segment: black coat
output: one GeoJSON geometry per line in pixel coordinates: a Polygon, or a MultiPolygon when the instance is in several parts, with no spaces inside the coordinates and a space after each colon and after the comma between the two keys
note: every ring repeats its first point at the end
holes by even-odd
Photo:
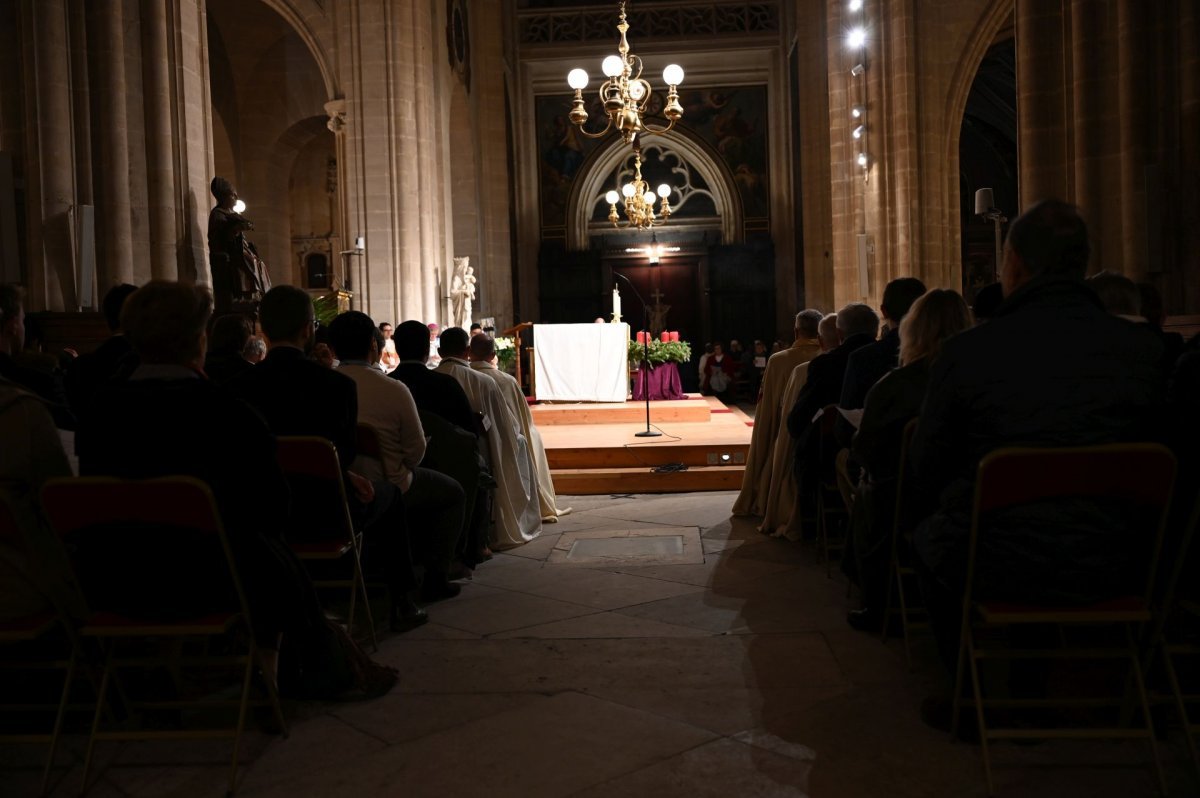
{"type": "Polygon", "coordinates": [[[96,392],[112,383],[127,379],[140,362],[127,337],[123,335],[113,335],[93,351],[82,355],[70,364],[65,376],[65,388],[72,411],[78,416],[82,415],[96,392]]]}
{"type": "Polygon", "coordinates": [[[787,419],[787,426],[792,438],[801,439],[816,413],[827,405],[838,403],[850,355],[862,347],[871,344],[871,338],[866,333],[849,337],[836,348],[813,359],[809,364],[807,378],[787,419]]]}
{"type": "MultiPolygon", "coordinates": [[[[868,392],[881,378],[898,365],[900,340],[898,329],[891,329],[879,340],[863,346],[852,353],[848,359],[838,404],[841,408],[849,410],[864,408],[868,392]]],[[[849,447],[854,434],[854,427],[843,418],[839,417],[837,427],[839,443],[844,447],[849,447]]]]}
{"type": "MultiPolygon", "coordinates": [[[[1038,278],[1012,293],[991,321],[948,339],[934,365],[913,445],[914,477],[922,495],[937,509],[917,531],[917,552],[936,575],[952,586],[963,579],[974,477],[980,460],[998,447],[1023,445],[1053,447],[1155,439],[1165,393],[1161,370],[1162,346],[1152,329],[1107,314],[1083,281],[1038,278]]],[[[1053,501],[992,514],[982,532],[977,560],[977,583],[982,595],[1024,601],[1080,601],[1111,595],[1123,589],[1136,542],[1118,508],[1080,501],[1053,501]]]]}
{"type": "Polygon", "coordinates": [[[410,362],[399,364],[390,376],[402,382],[409,390],[419,410],[436,415],[469,432],[478,433],[477,415],[472,411],[467,395],[461,385],[451,376],[428,369],[424,364],[410,362]]]}
{"type": "Polygon", "coordinates": [[[342,468],[348,469],[356,456],[357,386],[352,379],[307,358],[298,348],[283,346],[272,348],[262,361],[228,383],[228,389],[260,412],[273,433],[278,436],[319,436],[330,440],[336,447],[342,468]]]}

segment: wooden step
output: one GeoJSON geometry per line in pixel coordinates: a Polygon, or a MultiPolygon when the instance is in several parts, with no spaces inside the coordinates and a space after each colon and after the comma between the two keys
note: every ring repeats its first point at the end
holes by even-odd
{"type": "Polygon", "coordinates": [[[744,466],[749,449],[749,443],[672,443],[665,442],[646,445],[618,445],[571,448],[546,448],[547,461],[553,473],[557,469],[645,469],[669,463],[680,462],[690,467],[700,467],[720,464],[722,455],[729,455],[729,464],[725,468],[744,466]]]}
{"type": "Polygon", "coordinates": [[[551,473],[555,490],[558,495],[596,495],[620,493],[668,493],[740,489],[745,469],[741,466],[698,466],[680,472],[658,473],[644,467],[634,468],[612,468],[552,469],[551,473]]]}
{"type": "MultiPolygon", "coordinates": [[[[644,424],[646,419],[645,404],[626,402],[622,403],[573,403],[535,404],[530,407],[534,422],[538,427],[564,425],[625,424],[630,425],[644,424]]],[[[711,420],[712,405],[702,398],[680,400],[654,401],[650,403],[650,423],[705,423],[711,420]]]]}

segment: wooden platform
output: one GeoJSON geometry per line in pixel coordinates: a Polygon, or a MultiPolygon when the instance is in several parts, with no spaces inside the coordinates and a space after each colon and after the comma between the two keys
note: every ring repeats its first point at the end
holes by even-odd
{"type": "Polygon", "coordinates": [[[656,438],[639,438],[634,434],[645,429],[645,407],[643,403],[534,405],[531,409],[545,446],[557,494],[658,493],[740,489],[752,431],[750,419],[737,407],[727,407],[713,397],[691,396],[683,401],[651,402],[651,424],[665,434],[656,438]],[[654,471],[658,467],[683,464],[687,470],[654,471]]]}

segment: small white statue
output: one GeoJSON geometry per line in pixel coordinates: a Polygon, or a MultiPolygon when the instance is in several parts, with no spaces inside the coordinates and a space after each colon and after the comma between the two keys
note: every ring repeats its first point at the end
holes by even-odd
{"type": "Polygon", "coordinates": [[[450,291],[453,310],[452,323],[464,329],[468,329],[471,323],[471,317],[473,310],[473,301],[476,295],[476,279],[474,275],[473,268],[469,266],[469,257],[454,257],[455,270],[450,291]]]}

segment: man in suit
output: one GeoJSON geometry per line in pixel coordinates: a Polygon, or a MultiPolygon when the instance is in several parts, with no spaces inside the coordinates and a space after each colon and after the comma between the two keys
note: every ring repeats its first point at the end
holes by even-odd
{"type": "Polygon", "coordinates": [[[477,434],[481,431],[475,414],[463,389],[453,377],[430,369],[427,365],[429,354],[429,329],[419,321],[410,320],[402,323],[395,330],[393,338],[400,363],[391,373],[391,377],[404,383],[420,410],[433,413],[467,431],[477,434]]]}
{"type": "Polygon", "coordinates": [[[71,409],[77,416],[81,415],[95,392],[111,381],[127,378],[138,365],[137,357],[127,337],[123,333],[120,322],[120,315],[125,300],[138,289],[135,285],[124,283],[116,286],[106,293],[102,303],[103,314],[111,336],[94,351],[82,355],[71,363],[65,375],[65,389],[71,409]]]}
{"type": "MultiPolygon", "coordinates": [[[[229,389],[259,411],[277,436],[320,436],[334,443],[342,467],[352,514],[362,527],[368,567],[375,565],[386,574],[393,602],[392,621],[398,628],[423,622],[423,615],[412,603],[408,595],[416,586],[401,495],[390,483],[370,480],[349,469],[356,455],[358,405],[356,384],[350,378],[309,359],[306,354],[313,341],[317,324],[311,296],[295,286],[282,285],[269,290],[262,300],[259,313],[269,352],[263,361],[228,384],[229,389]]],[[[305,513],[292,518],[296,534],[315,526],[322,513],[305,513]]],[[[447,597],[458,594],[457,585],[448,585],[441,592],[447,597]]]]}
{"type": "Polygon", "coordinates": [[[61,382],[55,375],[21,365],[14,359],[24,351],[26,328],[22,289],[15,284],[0,284],[0,377],[17,384],[45,400],[58,429],[76,429],[76,419],[68,407],[61,382]]]}
{"type": "MultiPolygon", "coordinates": [[[[991,320],[947,340],[929,375],[929,385],[912,446],[913,482],[932,513],[916,530],[913,543],[926,577],[927,603],[944,659],[952,666],[956,651],[975,472],[981,459],[996,448],[1016,444],[1047,447],[1153,439],[1164,398],[1161,370],[1162,345],[1151,328],[1109,315],[1083,280],[1089,257],[1088,230],[1076,207],[1050,199],[1033,206],[1011,225],[1000,271],[1005,300],[991,320]]],[[[1129,528],[1122,507],[1071,500],[1050,500],[990,514],[979,540],[976,575],[978,597],[1023,603],[1079,603],[1110,597],[1124,591],[1145,536],[1129,528]]]]}
{"type": "MultiPolygon", "coordinates": [[[[862,409],[868,392],[880,378],[898,365],[900,341],[900,324],[915,301],[926,292],[926,287],[918,278],[902,277],[888,283],[885,287],[880,309],[888,328],[886,333],[877,341],[863,346],[849,357],[838,403],[839,407],[846,410],[862,409]]],[[[849,447],[854,434],[854,426],[840,415],[836,428],[839,442],[844,449],[849,447]]]]}
{"type": "Polygon", "coordinates": [[[832,461],[823,464],[818,462],[818,436],[812,433],[812,420],[821,409],[838,402],[851,354],[875,341],[880,319],[868,305],[861,303],[850,303],[837,312],[837,330],[840,343],[836,348],[813,359],[809,364],[807,380],[787,418],[788,432],[799,442],[796,455],[797,474],[808,468],[832,465],[832,461]]]}

